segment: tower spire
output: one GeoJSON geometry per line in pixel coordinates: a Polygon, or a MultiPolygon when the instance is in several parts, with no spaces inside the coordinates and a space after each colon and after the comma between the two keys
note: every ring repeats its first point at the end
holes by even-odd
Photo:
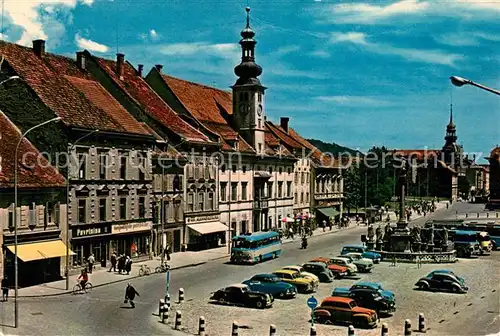
{"type": "Polygon", "coordinates": [[[450,118],[449,125],[454,125],[453,120],[453,105],[454,104],[450,103],[450,118]]]}
{"type": "Polygon", "coordinates": [[[255,46],[257,43],[254,39],[255,34],[250,25],[250,7],[245,7],[246,15],[246,25],[240,34],[242,38],[239,42],[242,49],[242,54],[241,63],[235,67],[234,72],[239,77],[235,85],[261,85],[259,80],[257,77],[262,74],[262,67],[255,63],[255,46]]]}

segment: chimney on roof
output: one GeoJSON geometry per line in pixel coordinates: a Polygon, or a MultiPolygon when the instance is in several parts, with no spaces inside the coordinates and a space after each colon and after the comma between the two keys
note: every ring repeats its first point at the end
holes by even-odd
{"type": "Polygon", "coordinates": [[[142,64],[138,64],[137,71],[137,75],[141,77],[142,77],[144,65],[142,64]]]}
{"type": "Polygon", "coordinates": [[[33,46],[33,51],[38,57],[42,57],[44,55],[45,51],[45,40],[39,39],[37,40],[33,40],[32,44],[33,46]]]}
{"type": "Polygon", "coordinates": [[[117,53],[116,56],[117,56],[116,67],[116,71],[117,75],[121,78],[123,77],[125,55],[121,53],[117,53]]]}
{"type": "Polygon", "coordinates": [[[84,70],[85,68],[86,62],[85,57],[83,52],[77,52],[76,55],[76,59],[77,65],[80,69],[84,70]]]}
{"type": "Polygon", "coordinates": [[[163,65],[159,64],[156,64],[155,67],[160,74],[162,71],[163,65]]]}
{"type": "Polygon", "coordinates": [[[286,133],[288,133],[289,129],[289,119],[291,118],[287,117],[281,117],[280,120],[280,124],[282,128],[283,128],[286,133]]]}

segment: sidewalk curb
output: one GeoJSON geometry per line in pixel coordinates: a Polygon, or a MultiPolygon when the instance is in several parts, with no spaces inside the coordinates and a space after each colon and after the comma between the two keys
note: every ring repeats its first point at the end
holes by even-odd
{"type": "MultiPolygon", "coordinates": [[[[189,264],[183,265],[176,267],[171,268],[171,270],[180,270],[186,268],[194,267],[202,265],[212,261],[228,258],[228,256],[223,256],[215,257],[211,259],[204,261],[196,263],[189,264]]],[[[31,298],[48,297],[52,297],[64,295],[73,293],[69,291],[64,290],[63,292],[49,294],[31,295],[19,295],[18,298],[31,298]]],[[[128,281],[139,278],[144,276],[135,275],[135,276],[130,277],[100,284],[93,286],[93,288],[97,288],[112,284],[128,281]]],[[[158,273],[153,273],[150,275],[157,274],[158,273]]]]}

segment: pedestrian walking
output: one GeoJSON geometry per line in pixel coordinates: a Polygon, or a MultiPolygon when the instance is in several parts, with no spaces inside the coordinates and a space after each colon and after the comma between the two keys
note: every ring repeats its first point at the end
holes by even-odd
{"type": "Polygon", "coordinates": [[[324,233],[326,229],[326,220],[323,220],[321,225],[323,230],[324,233]]]}
{"type": "Polygon", "coordinates": [[[121,274],[122,274],[122,272],[125,268],[125,258],[123,254],[119,256],[118,261],[118,273],[121,274]]]}
{"type": "Polygon", "coordinates": [[[127,273],[127,275],[129,275],[131,270],[132,264],[132,260],[129,255],[128,257],[127,255],[125,265],[125,269],[127,273]]]}
{"type": "Polygon", "coordinates": [[[167,246],[165,250],[165,253],[167,261],[170,261],[171,259],[170,255],[171,249],[170,245],[168,243],[167,246]]]}
{"type": "Polygon", "coordinates": [[[2,294],[2,302],[7,302],[8,300],[9,289],[8,285],[8,281],[7,277],[4,277],[1,282],[2,294]]]}
{"type": "Polygon", "coordinates": [[[113,268],[113,272],[116,272],[117,257],[115,252],[113,252],[110,258],[111,266],[109,270],[110,273],[113,268]]]}
{"type": "Polygon", "coordinates": [[[93,267],[95,262],[95,258],[93,254],[92,252],[89,256],[87,262],[88,260],[88,273],[91,274],[92,274],[93,267]]]}
{"type": "Polygon", "coordinates": [[[136,290],[132,285],[131,283],[128,283],[125,293],[125,298],[124,303],[130,303],[131,307],[134,308],[135,308],[134,300],[136,295],[140,297],[139,293],[136,290]]]}

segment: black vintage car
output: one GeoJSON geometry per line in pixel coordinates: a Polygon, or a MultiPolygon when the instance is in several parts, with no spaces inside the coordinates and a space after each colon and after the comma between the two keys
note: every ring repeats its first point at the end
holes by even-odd
{"type": "Polygon", "coordinates": [[[394,300],[380,294],[372,291],[368,289],[355,289],[350,291],[349,297],[355,300],[358,305],[359,306],[370,309],[375,310],[378,314],[383,313],[389,315],[393,313],[396,309],[394,300]]]}
{"type": "Polygon", "coordinates": [[[465,293],[469,290],[465,283],[464,279],[447,270],[438,270],[430,273],[425,277],[418,280],[415,286],[422,290],[433,290],[450,291],[456,293],[465,293]]]}
{"type": "Polygon", "coordinates": [[[255,307],[261,309],[267,308],[272,306],[274,301],[272,295],[259,292],[251,291],[246,284],[235,284],[228,287],[219,290],[214,293],[213,294],[210,299],[219,303],[222,304],[236,305],[248,307],[255,307]]]}

